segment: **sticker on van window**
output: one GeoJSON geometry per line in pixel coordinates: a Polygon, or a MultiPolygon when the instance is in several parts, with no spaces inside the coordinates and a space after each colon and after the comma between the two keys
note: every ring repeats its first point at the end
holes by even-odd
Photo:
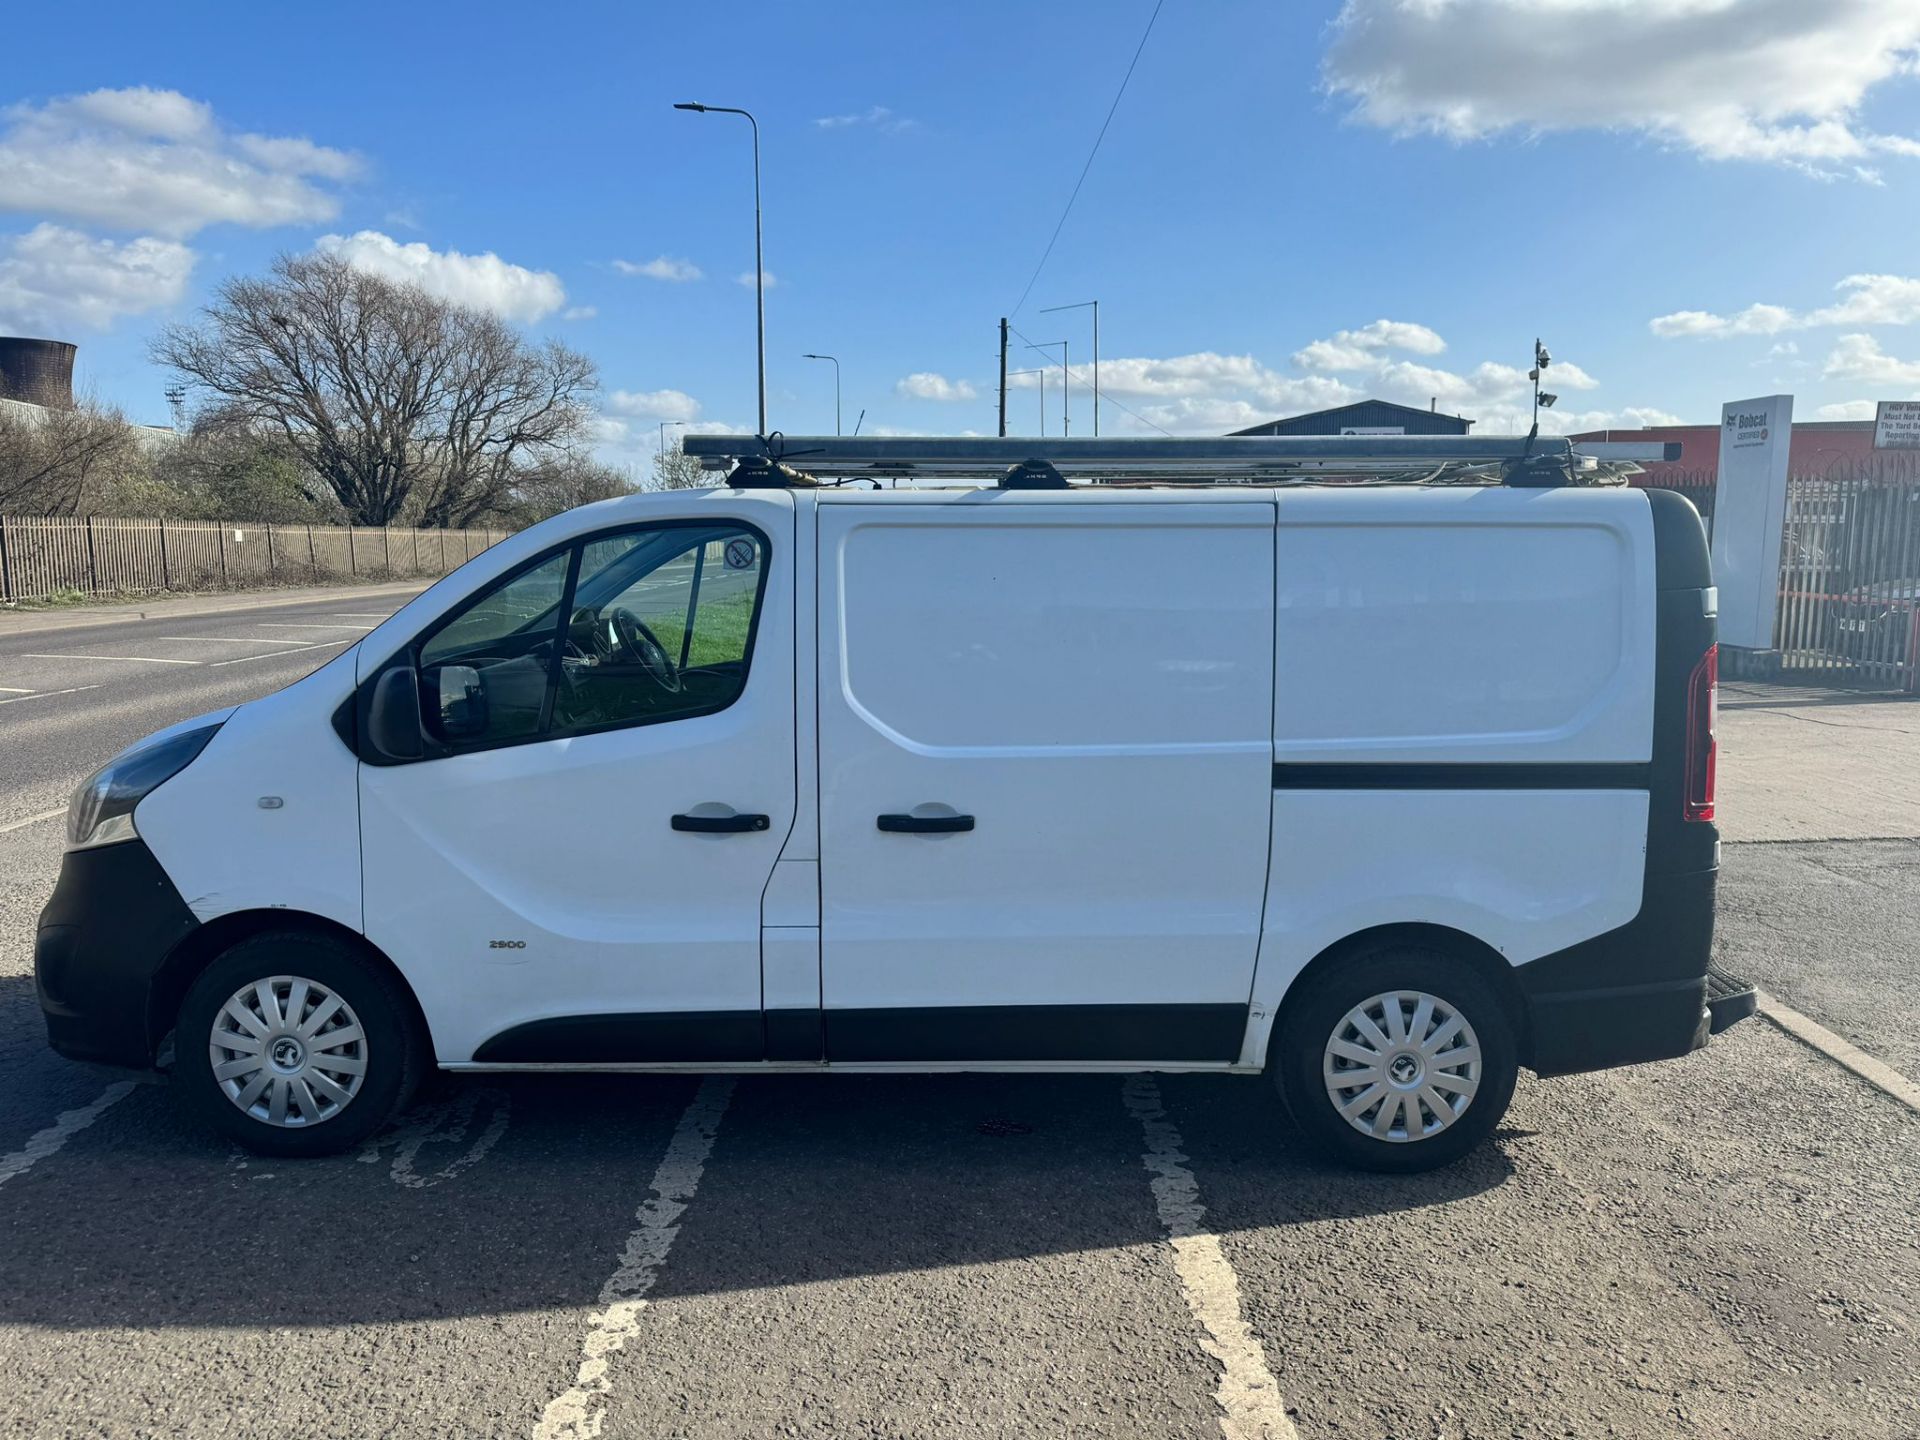
{"type": "Polygon", "coordinates": [[[745,537],[737,537],[727,542],[724,553],[725,564],[729,569],[742,570],[753,568],[756,558],[756,547],[754,541],[745,537]]]}

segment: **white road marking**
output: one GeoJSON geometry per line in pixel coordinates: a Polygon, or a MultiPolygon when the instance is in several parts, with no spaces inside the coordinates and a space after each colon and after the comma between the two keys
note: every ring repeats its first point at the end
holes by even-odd
{"type": "Polygon", "coordinates": [[[354,643],[352,640],[341,640],[316,642],[295,646],[290,648],[261,653],[219,662],[208,662],[214,668],[226,666],[310,650],[354,643]]]}
{"type": "Polygon", "coordinates": [[[1881,1061],[1762,990],[1757,997],[1759,1013],[1783,1031],[1822,1054],[1916,1112],[1920,1114],[1920,1086],[1881,1061]]]}
{"type": "Polygon", "coordinates": [[[12,687],[0,686],[0,691],[19,694],[31,694],[36,692],[23,687],[12,687]]]}
{"type": "Polygon", "coordinates": [[[354,620],[369,619],[383,621],[396,612],[328,612],[336,617],[354,620]]]}
{"type": "Polygon", "coordinates": [[[1299,1440],[1260,1344],[1247,1327],[1241,1310],[1237,1280],[1216,1236],[1206,1228],[1206,1216],[1195,1178],[1186,1164],[1180,1133],[1166,1115],[1157,1083],[1151,1075],[1130,1076],[1122,1090],[1128,1110],[1141,1123],[1148,1148],[1143,1157],[1160,1217],[1173,1249],[1174,1265],[1188,1307],[1205,1332],[1200,1346],[1222,1367],[1214,1397],[1221,1410],[1219,1421],[1225,1440],[1299,1440]]]}
{"type": "Polygon", "coordinates": [[[679,1222],[696,1191],[734,1087],[731,1078],[707,1077],[683,1114],[651,1182],[651,1194],[640,1206],[620,1261],[598,1295],[602,1310],[591,1317],[574,1386],[550,1402],[533,1432],[534,1440],[577,1440],[600,1435],[605,1416],[602,1400],[610,1393],[609,1360],[638,1329],[639,1316],[648,1303],[646,1298],[669,1254],[679,1230],[679,1222]]]}
{"type": "Polygon", "coordinates": [[[82,686],[16,696],[9,699],[0,699],[0,705],[11,704],[72,694],[102,687],[98,684],[82,686]]]}
{"type": "Polygon", "coordinates": [[[348,623],[327,624],[321,623],[262,622],[256,622],[259,628],[334,629],[349,629],[370,631],[377,626],[348,623]]]}
{"type": "Polygon", "coordinates": [[[181,665],[199,665],[206,662],[174,658],[97,654],[24,652],[24,658],[40,658],[70,660],[105,661],[119,661],[181,665]]]}
{"type": "Polygon", "coordinates": [[[192,643],[239,643],[256,645],[261,644],[278,644],[283,643],[282,637],[220,637],[198,636],[155,636],[159,639],[192,643]]]}
{"type": "Polygon", "coordinates": [[[135,1090],[137,1082],[129,1080],[112,1083],[91,1104],[63,1112],[53,1124],[35,1133],[21,1149],[0,1158],[0,1185],[32,1168],[34,1164],[61,1149],[70,1138],[95,1122],[103,1112],[135,1090]]]}
{"type": "Polygon", "coordinates": [[[446,1182],[481,1161],[506,1133],[510,1118],[510,1102],[507,1093],[496,1088],[469,1088],[454,1101],[425,1106],[398,1130],[368,1141],[356,1159],[362,1163],[377,1163],[386,1144],[393,1144],[396,1150],[390,1173],[393,1181],[404,1188],[425,1189],[446,1182]],[[493,1117],[467,1150],[439,1169],[424,1175],[417,1172],[414,1165],[422,1148],[429,1144],[457,1144],[465,1140],[482,1101],[492,1106],[493,1117]]]}
{"type": "Polygon", "coordinates": [[[0,825],[0,834],[16,831],[38,823],[65,815],[66,807],[39,813],[19,820],[0,825]]]}

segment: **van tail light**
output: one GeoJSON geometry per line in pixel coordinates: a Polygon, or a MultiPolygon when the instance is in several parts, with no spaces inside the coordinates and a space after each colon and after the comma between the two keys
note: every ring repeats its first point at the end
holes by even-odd
{"type": "Polygon", "coordinates": [[[1688,687],[1685,782],[1683,819],[1687,821],[1714,821],[1717,759],[1716,739],[1718,643],[1708,647],[1692,671],[1688,687]]]}

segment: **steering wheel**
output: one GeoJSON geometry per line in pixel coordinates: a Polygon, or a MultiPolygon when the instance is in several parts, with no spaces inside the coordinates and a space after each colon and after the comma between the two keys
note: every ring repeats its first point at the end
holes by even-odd
{"type": "Polygon", "coordinates": [[[681,676],[665,648],[651,629],[626,607],[615,607],[606,614],[608,635],[617,653],[639,664],[664,691],[678,694],[682,688],[681,676]]]}

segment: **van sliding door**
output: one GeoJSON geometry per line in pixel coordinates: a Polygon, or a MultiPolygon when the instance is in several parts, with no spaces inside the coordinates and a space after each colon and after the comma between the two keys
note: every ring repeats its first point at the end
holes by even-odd
{"type": "Polygon", "coordinates": [[[1273,689],[1274,506],[1253,496],[1174,504],[986,492],[873,503],[823,498],[819,508],[822,971],[828,1058],[835,1061],[1002,1062],[1231,1062],[1241,1053],[1267,874],[1273,689]]]}

